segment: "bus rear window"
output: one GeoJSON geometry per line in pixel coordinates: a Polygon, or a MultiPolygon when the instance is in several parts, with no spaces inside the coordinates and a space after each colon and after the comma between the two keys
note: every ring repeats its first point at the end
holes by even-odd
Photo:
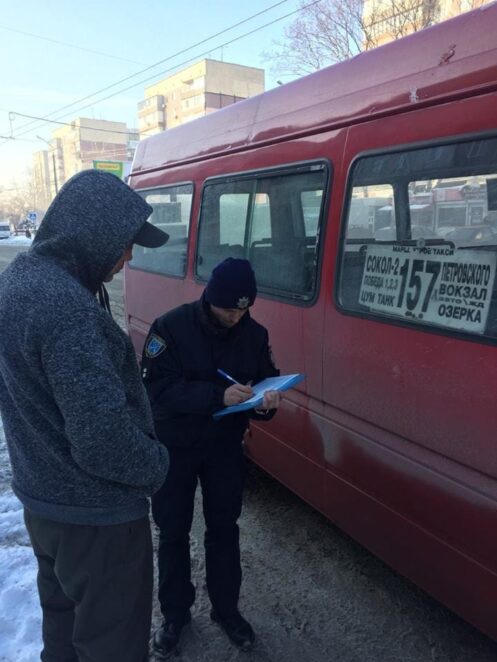
{"type": "Polygon", "coordinates": [[[146,248],[135,245],[133,251],[133,260],[129,263],[130,267],[151,272],[182,277],[186,272],[187,248],[193,192],[193,184],[183,184],[160,189],[140,190],[136,191],[153,207],[153,212],[148,221],[155,225],[169,234],[169,240],[165,245],[154,249],[146,248]]]}
{"type": "Polygon", "coordinates": [[[313,299],[316,290],[319,235],[323,213],[325,192],[328,176],[328,166],[320,163],[285,168],[284,170],[259,172],[208,181],[204,188],[201,207],[197,253],[196,274],[203,280],[207,280],[214,266],[226,257],[242,257],[250,260],[256,274],[259,291],[278,297],[309,301],[313,299]]]}
{"type": "Polygon", "coordinates": [[[495,287],[497,252],[497,139],[491,138],[365,157],[358,160],[352,169],[343,234],[340,274],[337,291],[339,304],[347,310],[414,324],[493,338],[497,337],[497,294],[495,287]]]}

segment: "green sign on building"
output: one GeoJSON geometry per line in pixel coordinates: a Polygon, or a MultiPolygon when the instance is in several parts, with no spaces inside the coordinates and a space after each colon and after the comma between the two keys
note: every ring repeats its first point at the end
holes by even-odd
{"type": "Polygon", "coordinates": [[[93,160],[93,168],[103,171],[111,173],[117,176],[118,178],[123,179],[123,162],[113,161],[97,161],[93,160]]]}

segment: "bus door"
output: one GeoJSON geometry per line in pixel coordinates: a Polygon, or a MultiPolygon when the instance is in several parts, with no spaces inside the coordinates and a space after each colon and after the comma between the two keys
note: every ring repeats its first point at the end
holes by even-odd
{"type": "Polygon", "coordinates": [[[309,425],[307,407],[310,396],[320,401],[322,373],[321,348],[322,310],[315,304],[318,288],[319,238],[324,212],[324,203],[329,177],[329,168],[326,162],[310,162],[208,179],[205,184],[201,203],[195,271],[197,279],[206,282],[214,266],[228,256],[250,259],[256,275],[259,295],[253,309],[254,317],[268,328],[275,361],[282,373],[306,373],[307,379],[303,386],[307,394],[296,390],[288,393],[281,411],[272,422],[259,426],[253,423],[251,434],[247,438],[248,453],[263,467],[317,506],[322,507],[322,495],[316,488],[322,463],[315,437],[309,425]]]}

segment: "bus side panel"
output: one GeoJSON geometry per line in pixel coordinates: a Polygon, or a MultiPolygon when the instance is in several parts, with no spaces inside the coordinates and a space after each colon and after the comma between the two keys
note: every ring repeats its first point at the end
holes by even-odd
{"type": "Polygon", "coordinates": [[[497,601],[497,445],[493,442],[497,425],[495,390],[497,374],[496,347],[442,333],[359,316],[340,310],[332,295],[347,174],[353,160],[364,151],[436,140],[440,137],[496,130],[497,88],[495,46],[496,5],[492,2],[481,9],[241,103],[186,126],[172,129],[139,144],[131,182],[135,189],[194,182],[195,190],[186,278],[172,278],[125,269],[126,300],[130,333],[139,352],[152,319],[175,306],[199,297],[205,284],[194,282],[196,231],[201,191],[206,178],[314,159],[329,159],[333,166],[333,187],[327,223],[318,298],[312,306],[258,296],[253,315],[268,327],[277,363],[283,372],[305,372],[308,379],[297,390],[286,393],[280,413],[266,425],[254,423],[246,439],[248,454],[274,476],[321,511],[350,535],[489,635],[497,639],[495,608],[497,601]]]}
{"type": "MultiPolygon", "coordinates": [[[[492,638],[497,639],[497,625],[495,619],[495,608],[497,592],[497,573],[487,565],[483,565],[432,531],[424,528],[398,511],[387,508],[383,502],[358,488],[355,480],[348,481],[341,475],[333,474],[330,470],[327,474],[325,493],[328,508],[325,513],[333,522],[400,573],[408,578],[492,638]]],[[[450,501],[452,511],[456,511],[459,503],[465,507],[461,517],[461,532],[466,533],[465,523],[471,518],[476,518],[473,528],[495,532],[496,525],[495,504],[463,489],[458,492],[455,482],[445,481],[434,490],[427,490],[421,496],[419,508],[429,500],[431,508],[438,508],[443,501],[450,501]],[[467,497],[475,501],[474,508],[468,508],[467,497]],[[441,490],[448,489],[444,499],[438,499],[441,490]]],[[[388,474],[393,475],[406,469],[401,464],[391,464],[388,474]]],[[[377,463],[384,466],[386,458],[382,451],[377,463]]],[[[375,465],[368,460],[368,472],[375,472],[375,465]]],[[[379,471],[377,479],[384,478],[387,473],[379,471]]],[[[402,485],[405,492],[409,489],[408,485],[402,485]]],[[[423,486],[419,482],[418,491],[423,486]]]]}
{"type": "MultiPolygon", "coordinates": [[[[280,415],[288,423],[288,429],[276,428],[276,419],[266,426],[252,426],[247,452],[259,465],[375,554],[491,637],[497,638],[497,629],[493,613],[497,591],[497,538],[491,533],[497,529],[497,512],[494,501],[479,492],[484,489],[492,490],[491,480],[424,449],[418,449],[417,457],[409,457],[375,440],[379,431],[370,425],[329,407],[322,408],[319,413],[309,410],[303,398],[300,405],[284,401],[280,415]],[[324,450],[327,470],[296,449],[293,430],[304,430],[308,444],[314,444],[318,458],[324,450]],[[479,490],[467,486],[479,484],[479,490]],[[335,471],[334,466],[348,468],[335,471]]],[[[401,441],[392,435],[387,435],[392,446],[401,441]]]]}
{"type": "Polygon", "coordinates": [[[277,415],[272,421],[266,424],[252,423],[250,431],[246,435],[246,454],[267,472],[284,484],[308,503],[322,512],[326,512],[325,477],[323,463],[323,445],[320,431],[308,409],[308,398],[302,394],[294,392],[291,398],[284,398],[277,415]]]}
{"type": "MultiPolygon", "coordinates": [[[[140,353],[149,327],[154,318],[182,303],[196,299],[201,295],[205,284],[194,282],[194,262],[201,194],[205,180],[212,177],[264,169],[322,158],[324,137],[317,136],[256,149],[240,154],[212,159],[186,166],[143,174],[133,178],[133,187],[139,190],[193,181],[195,189],[189,243],[188,270],[185,278],[172,278],[127,268],[125,286],[126,307],[128,312],[128,328],[136,349],[140,353]]],[[[268,328],[275,362],[282,373],[302,372],[307,376],[298,391],[292,391],[285,395],[291,409],[293,400],[322,401],[322,336],[324,320],[324,302],[331,297],[330,278],[326,278],[326,293],[322,285],[317,301],[311,305],[267,298],[260,292],[251,311],[255,319],[268,328]]],[[[295,448],[300,458],[308,458],[307,470],[303,465],[294,475],[296,481],[309,485],[305,497],[322,506],[323,502],[322,485],[316,479],[316,467],[323,467],[322,445],[308,435],[306,416],[286,417],[283,411],[270,423],[272,436],[284,441],[287,448],[295,448]]],[[[333,164],[340,161],[344,150],[345,131],[331,133],[327,136],[328,148],[326,156],[333,164]]],[[[254,445],[252,456],[262,464],[266,455],[271,457],[272,445],[254,450],[258,433],[255,425],[253,439],[247,437],[247,447],[254,445]]],[[[287,469],[283,462],[281,470],[283,480],[287,469]]],[[[325,235],[326,229],[323,224],[321,235],[325,235]]],[[[299,493],[300,487],[297,483],[294,488],[299,493]]]]}
{"type": "MultiPolygon", "coordinates": [[[[328,427],[323,436],[326,470],[327,515],[380,557],[493,637],[497,637],[497,627],[491,618],[497,598],[497,537],[488,534],[497,528],[497,448],[494,442],[497,419],[495,388],[497,381],[496,347],[452,336],[346,314],[332,305],[327,306],[324,342],[324,400],[329,404],[328,427]]],[[[349,133],[344,164],[346,171],[357,154],[369,150],[425,141],[444,136],[486,131],[495,128],[496,93],[352,127],[349,133]]],[[[326,256],[334,262],[337,237],[328,236],[326,256]]],[[[345,190],[345,177],[336,177],[337,195],[345,190]]],[[[334,208],[330,221],[335,229],[339,219],[334,208]]]]}

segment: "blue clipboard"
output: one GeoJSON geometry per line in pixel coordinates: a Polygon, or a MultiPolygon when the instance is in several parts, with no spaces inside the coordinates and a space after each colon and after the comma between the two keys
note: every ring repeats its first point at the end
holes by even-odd
{"type": "Polygon", "coordinates": [[[252,387],[254,393],[249,399],[239,404],[227,407],[213,414],[213,418],[217,420],[226,415],[255,408],[262,403],[265,392],[269,390],[276,390],[282,392],[289,390],[305,379],[305,374],[297,373],[275,377],[271,377],[264,380],[252,387]]]}

